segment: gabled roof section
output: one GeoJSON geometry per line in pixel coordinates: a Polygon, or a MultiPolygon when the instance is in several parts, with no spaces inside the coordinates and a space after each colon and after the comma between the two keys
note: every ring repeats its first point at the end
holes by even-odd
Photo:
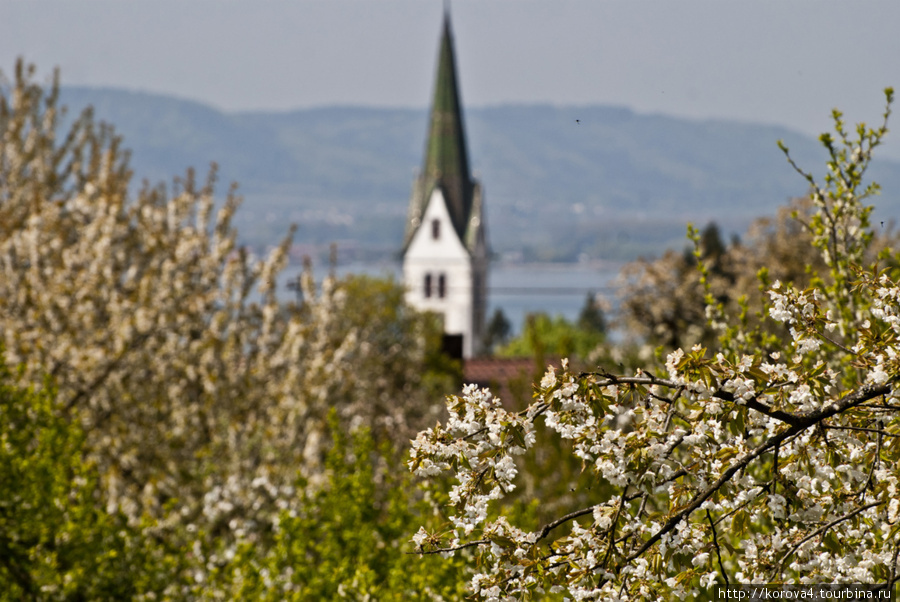
{"type": "Polygon", "coordinates": [[[454,229],[468,247],[467,234],[472,216],[473,194],[474,183],[470,175],[466,141],[449,16],[445,13],[437,67],[437,74],[430,117],[430,121],[423,168],[413,187],[406,234],[405,247],[409,244],[434,189],[440,188],[447,203],[454,229]]]}

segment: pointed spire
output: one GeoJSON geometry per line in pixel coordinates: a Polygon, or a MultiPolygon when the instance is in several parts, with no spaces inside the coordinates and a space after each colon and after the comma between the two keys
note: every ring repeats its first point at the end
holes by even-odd
{"type": "Polygon", "coordinates": [[[431,114],[424,166],[421,176],[420,188],[422,197],[413,200],[425,204],[435,186],[440,187],[447,202],[455,228],[464,239],[472,206],[472,183],[470,175],[452,36],[449,15],[445,11],[431,114]]]}

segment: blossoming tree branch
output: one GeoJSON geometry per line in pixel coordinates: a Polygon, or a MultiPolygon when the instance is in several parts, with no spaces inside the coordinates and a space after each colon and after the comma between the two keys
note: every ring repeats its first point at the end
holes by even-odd
{"type": "Polygon", "coordinates": [[[707,317],[719,335],[717,348],[671,349],[664,364],[618,375],[601,369],[585,372],[549,369],[535,390],[533,403],[522,412],[509,412],[491,392],[470,386],[448,400],[449,419],[419,434],[412,444],[410,469],[426,479],[450,472],[456,483],[448,493],[454,516],[443,531],[420,530],[413,538],[419,553],[470,554],[477,569],[470,585],[479,600],[528,599],[559,591],[577,600],[682,599],[716,583],[870,583],[890,587],[897,581],[900,546],[900,390],[900,255],[891,250],[874,251],[868,199],[880,189],[865,179],[873,151],[885,137],[893,92],[889,87],[883,123],[873,129],[862,123],[849,132],[839,111],[833,112],[836,134],[819,137],[828,153],[827,170],[821,179],[799,167],[782,144],[787,160],[806,180],[815,210],[805,222],[814,250],[828,268],[812,275],[810,287],[804,290],[759,275],[767,294],[761,307],[742,306],[741,316],[730,315],[707,294],[707,317]],[[591,483],[590,504],[571,508],[543,525],[515,525],[502,502],[516,486],[517,463],[528,450],[548,444],[551,437],[566,439],[591,483]]]}

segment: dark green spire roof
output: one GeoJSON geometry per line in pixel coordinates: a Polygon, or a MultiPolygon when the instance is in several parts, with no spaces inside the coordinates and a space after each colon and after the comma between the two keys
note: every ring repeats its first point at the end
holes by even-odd
{"type": "Polygon", "coordinates": [[[470,175],[463,119],[455,61],[455,56],[449,18],[445,13],[430,120],[424,165],[421,173],[414,187],[410,209],[410,223],[407,230],[407,240],[408,244],[433,190],[438,187],[442,190],[455,228],[461,239],[466,240],[472,209],[474,184],[470,175]]]}

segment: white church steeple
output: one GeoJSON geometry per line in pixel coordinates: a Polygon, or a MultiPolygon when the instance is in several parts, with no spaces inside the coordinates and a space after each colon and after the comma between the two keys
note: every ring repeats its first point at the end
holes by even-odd
{"type": "Polygon", "coordinates": [[[457,345],[463,357],[471,357],[481,352],[485,317],[488,255],[481,186],[470,174],[449,16],[445,13],[437,70],[437,74],[423,169],[413,185],[404,245],[403,270],[407,302],[418,309],[435,312],[443,316],[445,335],[450,348],[457,345]]]}

